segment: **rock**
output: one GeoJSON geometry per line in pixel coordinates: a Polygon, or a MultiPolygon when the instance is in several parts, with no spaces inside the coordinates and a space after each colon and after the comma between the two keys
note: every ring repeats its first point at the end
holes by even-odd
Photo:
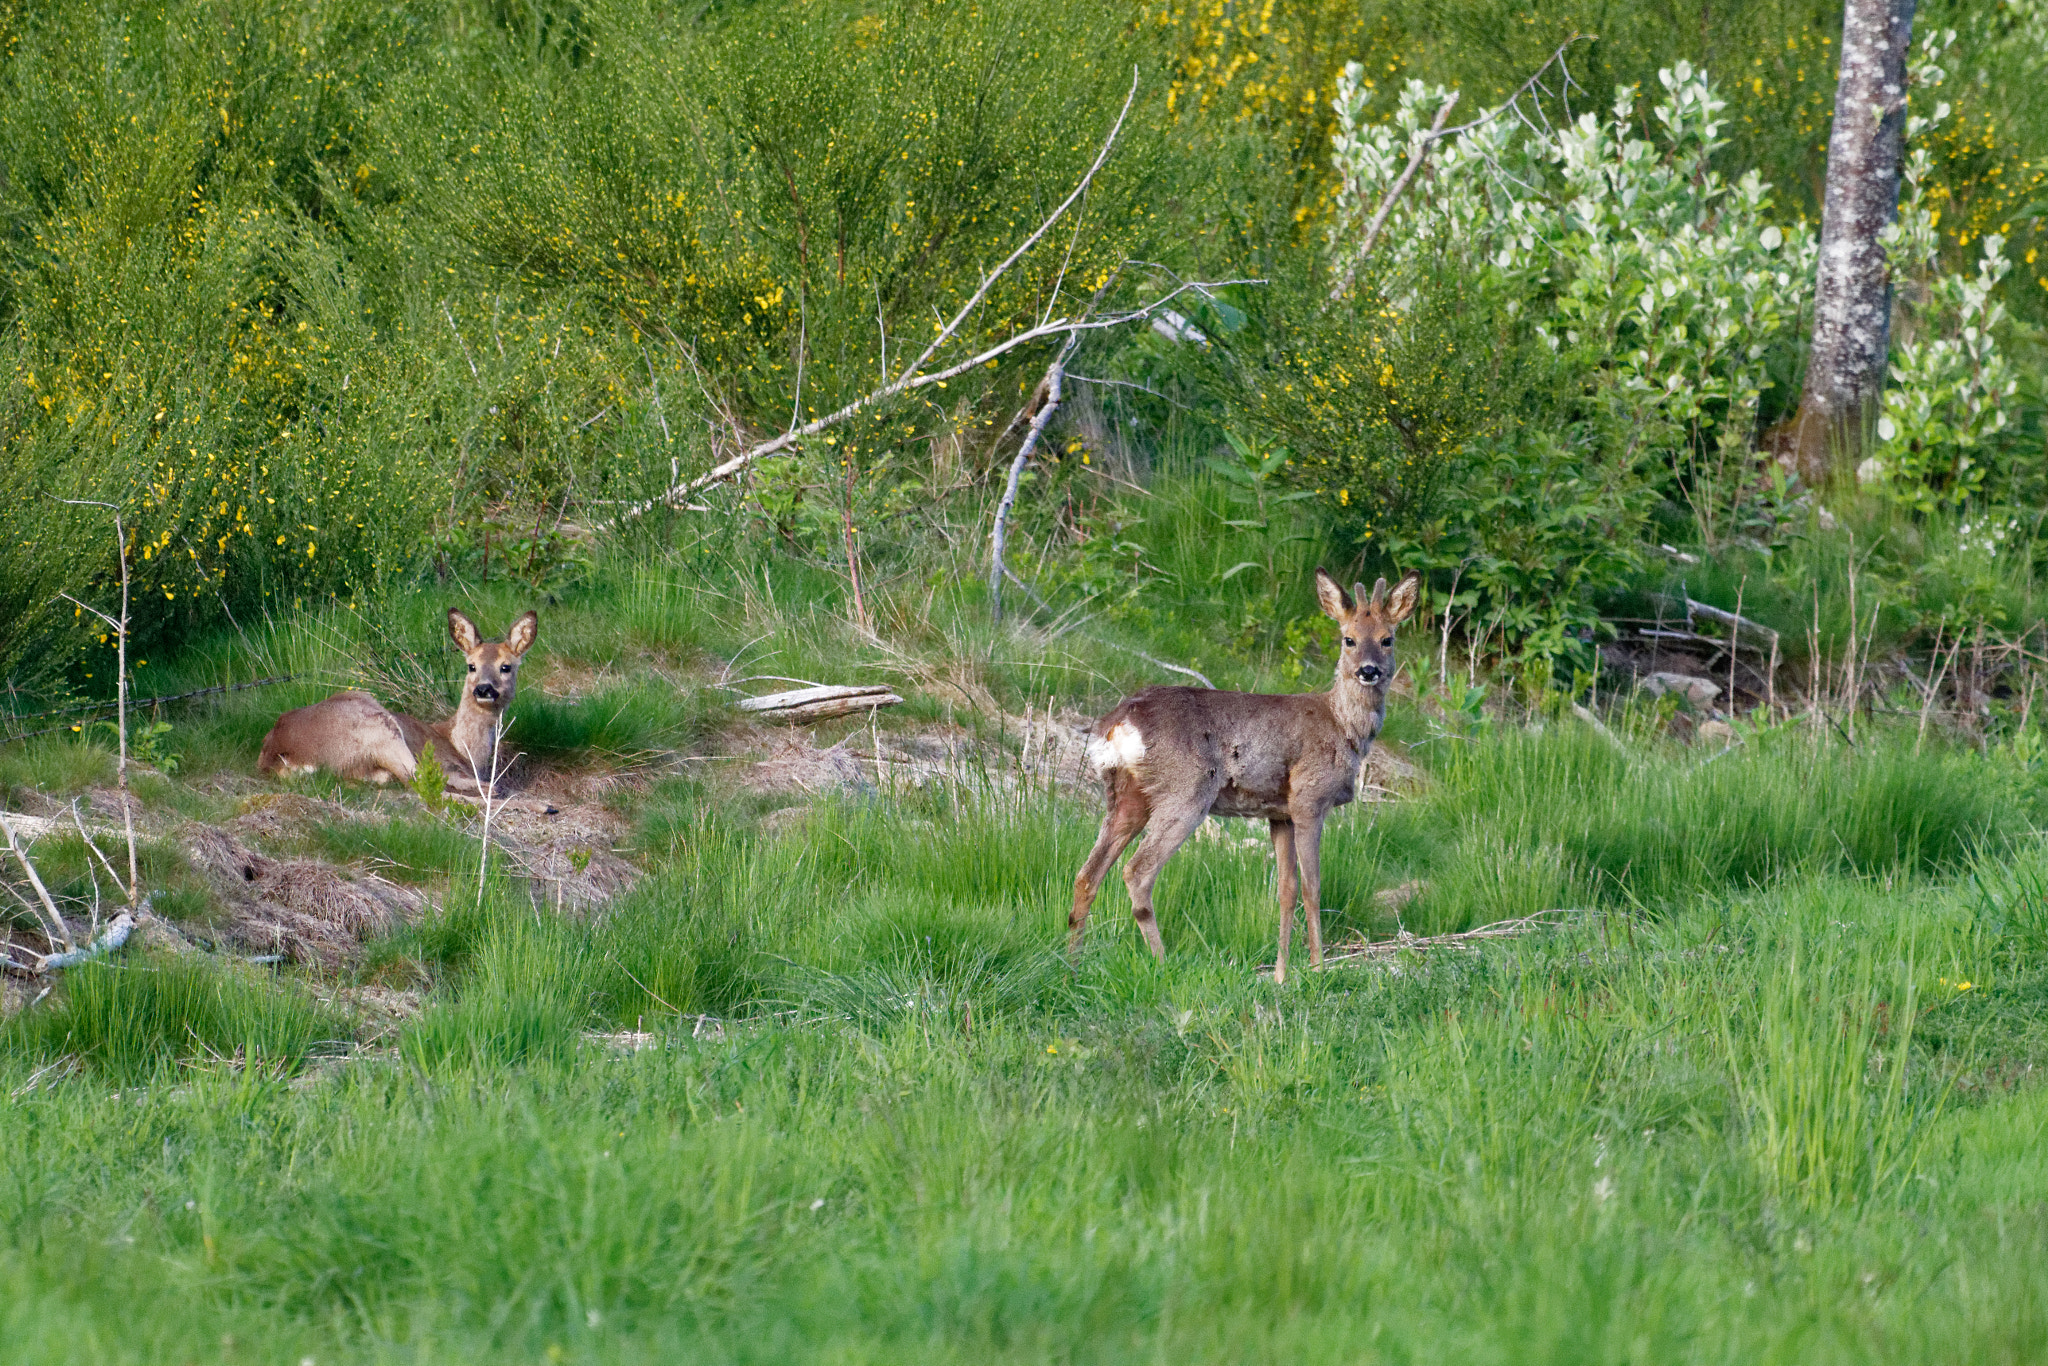
{"type": "Polygon", "coordinates": [[[1653,696],[1661,696],[1667,693],[1674,693],[1685,699],[1695,710],[1705,711],[1712,707],[1721,695],[1721,685],[1713,680],[1697,676],[1672,672],[1656,672],[1642,679],[1641,688],[1653,696]]]}
{"type": "Polygon", "coordinates": [[[1428,889],[1428,882],[1417,879],[1405,882],[1395,887],[1381,890],[1374,895],[1375,906],[1381,911],[1392,914],[1398,917],[1402,910],[1428,889]]]}
{"type": "Polygon", "coordinates": [[[1697,740],[1725,748],[1736,743],[1736,736],[1732,727],[1727,722],[1717,719],[1709,719],[1699,724],[1695,733],[1697,740]]]}

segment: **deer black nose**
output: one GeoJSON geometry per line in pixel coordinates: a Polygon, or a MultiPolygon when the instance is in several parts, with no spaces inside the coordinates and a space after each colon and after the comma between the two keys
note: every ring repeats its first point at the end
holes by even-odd
{"type": "Polygon", "coordinates": [[[1356,676],[1361,683],[1369,686],[1377,684],[1382,678],[1382,669],[1376,664],[1366,663],[1359,666],[1356,672],[1356,676]]]}
{"type": "Polygon", "coordinates": [[[487,683],[476,685],[473,691],[475,698],[481,701],[495,701],[498,697],[498,691],[494,685],[487,683]]]}

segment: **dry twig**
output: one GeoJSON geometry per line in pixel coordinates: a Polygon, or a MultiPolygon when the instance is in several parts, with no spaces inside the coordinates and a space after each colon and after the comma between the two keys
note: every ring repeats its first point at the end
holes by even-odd
{"type": "Polygon", "coordinates": [[[1519,937],[1535,931],[1560,927],[1592,913],[1585,909],[1553,909],[1518,918],[1501,921],[1466,931],[1430,936],[1416,936],[1405,931],[1393,939],[1374,942],[1363,942],[1326,956],[1325,965],[1341,962],[1380,961],[1404,952],[1473,945],[1487,941],[1519,937]]]}

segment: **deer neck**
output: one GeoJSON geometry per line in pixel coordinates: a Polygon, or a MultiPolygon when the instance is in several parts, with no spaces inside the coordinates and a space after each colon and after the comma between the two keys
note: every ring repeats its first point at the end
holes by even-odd
{"type": "Polygon", "coordinates": [[[449,742],[449,747],[466,762],[474,773],[480,776],[488,776],[493,766],[499,721],[497,714],[475,704],[472,698],[465,695],[456,713],[451,719],[434,729],[449,742]]]}
{"type": "Polygon", "coordinates": [[[1385,697],[1383,689],[1363,687],[1340,673],[1327,696],[1329,708],[1339,730],[1347,739],[1363,745],[1376,737],[1384,721],[1385,697]]]}

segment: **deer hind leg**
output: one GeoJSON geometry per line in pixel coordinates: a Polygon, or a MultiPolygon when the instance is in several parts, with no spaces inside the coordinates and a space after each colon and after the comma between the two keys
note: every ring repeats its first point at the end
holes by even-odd
{"type": "Polygon", "coordinates": [[[392,782],[408,786],[413,782],[417,769],[415,757],[394,723],[388,728],[378,726],[362,737],[363,745],[356,762],[356,775],[379,786],[392,782]]]}
{"type": "Polygon", "coordinates": [[[1278,947],[1275,970],[1275,983],[1284,983],[1299,882],[1294,825],[1290,819],[1276,818],[1270,821],[1270,830],[1277,871],[1279,910],[1278,947]]]}
{"type": "Polygon", "coordinates": [[[1068,950],[1070,958],[1078,954],[1087,919],[1100,886],[1109,869],[1135,836],[1145,828],[1151,814],[1149,803],[1135,781],[1125,776],[1113,776],[1108,791],[1108,809],[1097,841],[1076,878],[1073,907],[1069,919],[1070,936],[1068,950]]]}
{"type": "Polygon", "coordinates": [[[1153,886],[1164,865],[1207,816],[1209,802],[1203,801],[1155,813],[1156,819],[1149,826],[1137,852],[1124,868],[1123,877],[1129,892],[1134,918],[1155,958],[1163,963],[1165,948],[1157,927],[1152,898],[1153,886]]]}

